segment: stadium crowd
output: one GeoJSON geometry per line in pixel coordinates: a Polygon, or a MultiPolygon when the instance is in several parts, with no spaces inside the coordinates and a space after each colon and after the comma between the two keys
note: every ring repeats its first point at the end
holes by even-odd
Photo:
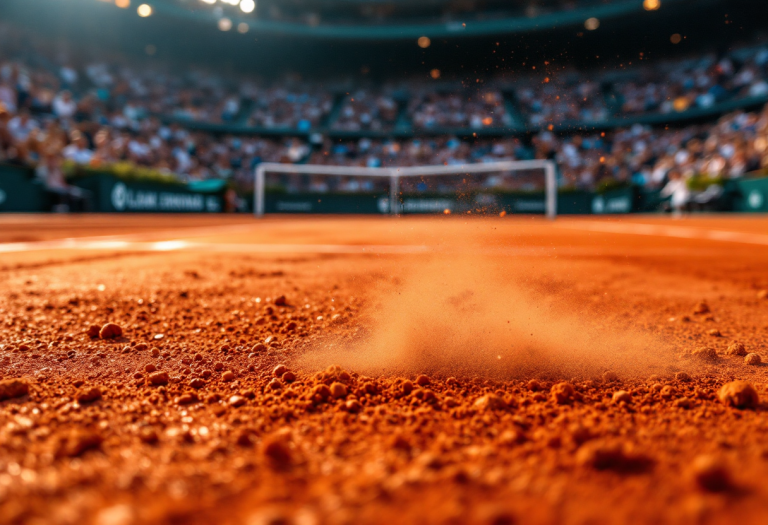
{"type": "Polygon", "coordinates": [[[629,114],[656,112],[664,113],[681,112],[691,108],[708,108],[718,103],[739,98],[768,96],[768,46],[750,46],[736,49],[721,57],[712,54],[708,54],[687,60],[667,61],[629,70],[613,87],[619,98],[622,113],[629,114]]]}
{"type": "Polygon", "coordinates": [[[647,186],[663,185],[673,171],[683,177],[704,173],[715,177],[739,177],[750,171],[768,168],[768,109],[751,113],[741,111],[727,115],[717,122],[667,129],[636,125],[602,133],[558,134],[548,123],[563,121],[599,121],[611,117],[606,101],[614,91],[625,113],[679,111],[692,107],[707,107],[727,99],[768,95],[768,46],[743,47],[718,59],[713,56],[633,70],[609,87],[599,80],[587,80],[574,71],[515,87],[513,100],[506,99],[501,88],[452,91],[415,84],[408,102],[394,88],[350,90],[337,98],[317,85],[295,79],[273,86],[196,71],[178,76],[133,66],[119,57],[100,55],[76,66],[64,54],[33,44],[3,25],[0,38],[4,50],[0,55],[0,162],[47,166],[50,173],[64,164],[100,167],[123,163],[149,168],[189,181],[221,178],[249,188],[254,167],[263,161],[374,166],[463,163],[538,158],[558,159],[564,184],[591,189],[604,180],[628,181],[647,186]],[[266,134],[221,135],[191,129],[188,120],[310,132],[338,112],[329,129],[351,131],[389,131],[404,111],[415,130],[479,129],[511,126],[515,104],[537,131],[532,138],[461,139],[447,131],[440,136],[397,140],[364,138],[341,141],[321,138],[311,143],[303,138],[268,138],[266,134]]]}
{"type": "Polygon", "coordinates": [[[436,91],[427,87],[422,87],[412,98],[408,108],[414,127],[421,130],[438,128],[449,129],[476,129],[500,127],[509,127],[512,123],[511,117],[506,109],[503,95],[500,91],[492,88],[480,91],[474,90],[450,91],[446,92],[436,91]]]}
{"type": "Polygon", "coordinates": [[[585,80],[574,72],[559,75],[558,81],[553,81],[547,76],[542,83],[534,84],[530,83],[516,91],[517,99],[521,106],[521,110],[530,124],[536,127],[544,127],[567,121],[588,122],[603,122],[611,116],[608,110],[603,92],[598,84],[589,80],[585,80]]]}
{"type": "Polygon", "coordinates": [[[750,172],[768,168],[768,105],[759,112],[736,112],[723,117],[715,123],[693,125],[675,129],[656,129],[646,126],[636,125],[606,133],[560,137],[548,132],[542,132],[535,140],[538,156],[557,158],[565,182],[570,185],[587,188],[606,180],[614,180],[654,188],[662,187],[673,175],[687,179],[696,175],[702,175],[715,179],[739,178],[750,172]]]}
{"type": "Polygon", "coordinates": [[[332,129],[336,130],[357,132],[362,131],[391,131],[394,127],[398,117],[399,107],[393,88],[389,88],[382,90],[360,89],[354,91],[350,94],[346,95],[338,116],[332,125],[332,129]]]}
{"type": "Polygon", "coordinates": [[[648,126],[637,125],[609,132],[561,135],[545,130],[538,133],[529,145],[516,138],[487,139],[466,141],[453,137],[418,138],[405,141],[360,139],[356,141],[335,142],[327,140],[323,147],[313,152],[309,161],[318,164],[353,165],[374,167],[387,166],[408,166],[428,164],[457,164],[540,158],[557,159],[564,185],[589,189],[606,180],[625,182],[648,187],[661,187],[673,171],[686,178],[696,175],[705,175],[714,178],[738,178],[749,172],[768,168],[768,105],[761,112],[736,112],[723,117],[716,123],[692,125],[676,129],[659,130],[648,126]]]}

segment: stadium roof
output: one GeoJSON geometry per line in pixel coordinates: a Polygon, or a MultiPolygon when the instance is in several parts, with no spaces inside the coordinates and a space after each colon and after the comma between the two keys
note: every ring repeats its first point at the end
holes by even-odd
{"type": "MultiPolygon", "coordinates": [[[[233,27],[241,23],[248,24],[249,29],[263,35],[273,35],[358,40],[391,40],[414,39],[424,36],[431,38],[487,36],[520,33],[571,26],[584,26],[586,20],[595,19],[603,22],[614,18],[638,15],[650,10],[664,10],[684,4],[700,5],[707,0],[664,0],[648,3],[649,0],[614,0],[608,3],[579,2],[577,7],[569,9],[560,8],[549,12],[522,11],[513,16],[502,11],[458,12],[429,18],[418,16],[405,20],[399,17],[348,19],[341,21],[331,18],[331,22],[320,16],[306,16],[302,18],[276,17],[261,13],[262,9],[247,14],[236,8],[237,0],[233,0],[232,5],[206,5],[199,1],[192,4],[188,1],[181,3],[175,0],[154,0],[153,7],[157,14],[186,18],[216,23],[223,18],[230,20],[233,27]]],[[[357,4],[397,4],[420,5],[437,7],[449,3],[444,0],[431,0],[425,3],[402,0],[308,0],[294,3],[294,7],[313,6],[318,7],[357,4]]]]}

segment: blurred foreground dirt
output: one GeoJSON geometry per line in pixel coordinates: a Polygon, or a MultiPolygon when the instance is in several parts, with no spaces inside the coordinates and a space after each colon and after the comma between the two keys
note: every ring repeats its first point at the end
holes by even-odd
{"type": "MultiPolygon", "coordinates": [[[[140,217],[5,217],[0,242],[28,243],[24,250],[0,252],[0,523],[132,525],[137,524],[348,524],[371,523],[481,524],[768,523],[768,419],[768,374],[753,352],[768,360],[768,245],[593,231],[577,220],[425,218],[273,219],[268,220],[140,217]],[[583,375],[560,374],[556,363],[531,375],[509,379],[476,367],[450,374],[429,368],[378,372],[307,359],[322,349],[351,346],[363,353],[381,291],[397,294],[407,268],[425,261],[449,261],[468,253],[510,268],[502,277],[531,292],[533,298],[578,317],[585,329],[610,335],[636,331],[663,343],[660,357],[640,373],[629,363],[593,368],[583,375]],[[129,242],[185,240],[191,245],[162,245],[157,249],[35,249],[32,242],[127,235],[129,242]],[[338,246],[425,247],[423,251],[345,253],[338,246]],[[310,246],[302,254],[280,244],[310,246]]],[[[710,219],[634,219],[634,223],[757,234],[768,231],[768,219],[710,219]]],[[[469,357],[483,349],[482,329],[465,351],[469,357]]]]}

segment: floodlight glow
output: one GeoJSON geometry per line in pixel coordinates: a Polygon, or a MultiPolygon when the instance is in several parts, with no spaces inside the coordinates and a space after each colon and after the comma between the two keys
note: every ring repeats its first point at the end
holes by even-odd
{"type": "Polygon", "coordinates": [[[251,13],[255,10],[256,6],[256,4],[255,0],[241,0],[240,3],[240,9],[245,13],[251,13]]]}
{"type": "Polygon", "coordinates": [[[148,17],[152,15],[153,11],[152,7],[150,5],[146,4],[142,4],[138,7],[137,12],[140,17],[148,17]]]}
{"type": "Polygon", "coordinates": [[[657,10],[659,9],[661,4],[660,0],[644,0],[643,5],[644,9],[648,11],[652,11],[657,10]]]}
{"type": "Polygon", "coordinates": [[[229,31],[232,27],[232,21],[228,18],[221,18],[218,22],[218,28],[222,31],[229,31]]]}

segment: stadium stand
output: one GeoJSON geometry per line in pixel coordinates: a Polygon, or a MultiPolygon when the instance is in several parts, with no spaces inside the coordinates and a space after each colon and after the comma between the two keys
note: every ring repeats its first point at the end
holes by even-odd
{"type": "Polygon", "coordinates": [[[511,79],[500,74],[475,83],[411,78],[373,88],[350,81],[334,86],[290,77],[271,81],[201,69],[182,71],[156,61],[150,67],[132,57],[96,49],[71,54],[38,35],[4,24],[0,29],[0,162],[36,167],[53,156],[62,160],[55,168],[67,171],[78,165],[93,168],[136,166],[184,181],[222,179],[245,191],[252,187],[254,167],[261,162],[313,163],[381,167],[545,158],[558,160],[561,186],[592,189],[602,184],[621,183],[660,188],[673,173],[686,177],[736,178],[768,167],[768,46],[759,38],[720,54],[699,54],[674,60],[645,62],[612,70],[553,69],[511,79]]]}

